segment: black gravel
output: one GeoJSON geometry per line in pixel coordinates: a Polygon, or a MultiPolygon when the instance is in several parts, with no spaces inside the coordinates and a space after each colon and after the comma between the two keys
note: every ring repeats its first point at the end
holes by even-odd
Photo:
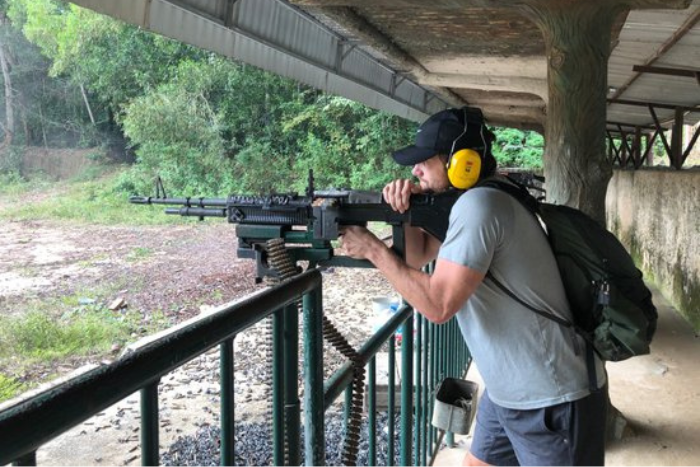
{"type": "MultiPolygon", "coordinates": [[[[187,466],[195,465],[210,466],[219,465],[220,457],[220,430],[219,426],[204,425],[193,435],[181,436],[169,448],[167,452],[162,453],[161,465],[172,466],[178,465],[187,466]]],[[[235,424],[235,465],[272,465],[272,448],[269,424],[255,422],[241,421],[235,424]]],[[[344,444],[343,415],[337,412],[330,412],[326,414],[325,425],[326,451],[326,465],[342,465],[341,456],[344,444]]],[[[387,465],[388,436],[387,431],[388,415],[381,411],[377,416],[377,465],[387,465]]],[[[362,428],[357,460],[357,465],[368,465],[369,444],[368,439],[368,423],[365,418],[362,428]]],[[[394,465],[398,465],[400,450],[399,444],[400,416],[398,413],[395,418],[394,444],[395,454],[394,465]]],[[[303,464],[303,442],[304,435],[302,430],[301,440],[303,464]]]]}

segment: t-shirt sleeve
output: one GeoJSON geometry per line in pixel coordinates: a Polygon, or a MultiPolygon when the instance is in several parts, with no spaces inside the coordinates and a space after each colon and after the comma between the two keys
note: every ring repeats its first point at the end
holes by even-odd
{"type": "Polygon", "coordinates": [[[502,200],[494,190],[486,189],[474,189],[463,194],[454,205],[450,214],[450,221],[445,240],[438,253],[438,257],[476,270],[484,274],[488,271],[495,253],[502,241],[504,227],[502,218],[510,213],[510,206],[502,200]]]}

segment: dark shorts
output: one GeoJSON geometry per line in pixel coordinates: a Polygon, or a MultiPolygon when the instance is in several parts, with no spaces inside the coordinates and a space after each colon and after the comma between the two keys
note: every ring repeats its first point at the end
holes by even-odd
{"type": "Polygon", "coordinates": [[[474,435],[471,446],[471,454],[483,462],[494,465],[603,465],[607,406],[607,387],[582,399],[535,410],[518,410],[503,408],[492,402],[485,390],[478,408],[474,435]]]}

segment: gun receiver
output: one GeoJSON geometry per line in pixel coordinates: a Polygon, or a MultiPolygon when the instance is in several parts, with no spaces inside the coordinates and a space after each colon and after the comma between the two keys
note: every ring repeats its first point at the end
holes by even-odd
{"type": "Polygon", "coordinates": [[[450,210],[461,192],[453,191],[437,194],[417,194],[411,196],[410,209],[404,213],[397,213],[386,203],[379,192],[345,190],[320,191],[306,190],[311,195],[281,194],[262,196],[232,195],[227,198],[177,198],[132,196],[129,201],[134,204],[179,205],[165,210],[165,214],[200,217],[224,217],[230,223],[236,224],[236,232],[239,242],[237,253],[239,258],[256,258],[258,280],[265,276],[275,275],[267,263],[266,242],[273,238],[283,238],[294,262],[301,260],[309,261],[311,265],[365,267],[371,266],[368,262],[335,255],[330,241],[338,239],[340,227],[346,225],[359,225],[366,226],[368,222],[382,222],[392,226],[393,248],[397,254],[404,256],[403,225],[417,226],[442,241],[446,235],[450,210]]]}

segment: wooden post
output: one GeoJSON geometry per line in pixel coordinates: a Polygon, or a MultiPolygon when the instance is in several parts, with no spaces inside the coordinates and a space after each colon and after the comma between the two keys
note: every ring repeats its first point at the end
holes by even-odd
{"type": "Polygon", "coordinates": [[[642,148],[642,132],[640,126],[635,126],[635,132],[633,148],[634,154],[634,168],[637,169],[641,167],[642,163],[642,157],[643,153],[642,148]]]}
{"type": "Polygon", "coordinates": [[[683,161],[683,134],[684,112],[682,108],[676,107],[675,112],[674,125],[673,123],[671,138],[671,147],[670,160],[671,166],[679,170],[681,169],[683,161]]]}
{"type": "Polygon", "coordinates": [[[653,148],[650,148],[650,145],[654,144],[649,134],[648,133],[644,135],[645,143],[646,165],[650,167],[654,165],[654,153],[653,148]]]}
{"type": "Polygon", "coordinates": [[[533,20],[543,33],[546,46],[549,96],[545,134],[547,143],[544,155],[544,162],[548,201],[577,207],[604,224],[605,220],[605,197],[607,185],[612,175],[611,165],[605,154],[607,64],[611,48],[611,33],[613,22],[624,9],[619,2],[598,0],[585,2],[533,0],[527,5],[522,7],[524,14],[533,20]]]}

